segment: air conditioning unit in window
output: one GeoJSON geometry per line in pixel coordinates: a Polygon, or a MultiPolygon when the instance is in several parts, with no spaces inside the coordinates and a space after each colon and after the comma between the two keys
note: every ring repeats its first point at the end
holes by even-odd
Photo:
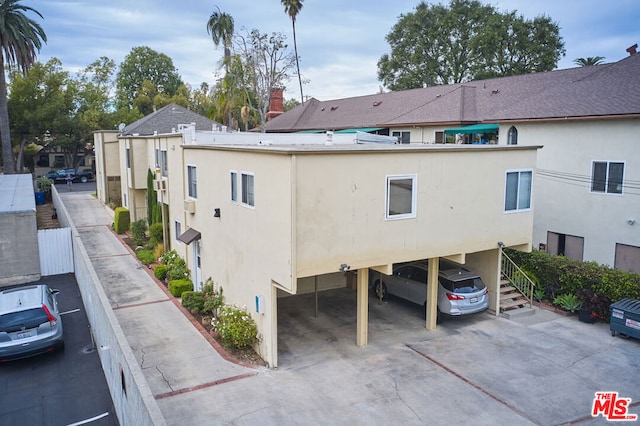
{"type": "Polygon", "coordinates": [[[162,191],[166,190],[166,180],[162,179],[160,180],[154,180],[153,182],[154,190],[158,191],[162,191]]]}
{"type": "Polygon", "coordinates": [[[184,203],[184,210],[189,213],[194,214],[195,212],[195,200],[185,200],[184,203]]]}

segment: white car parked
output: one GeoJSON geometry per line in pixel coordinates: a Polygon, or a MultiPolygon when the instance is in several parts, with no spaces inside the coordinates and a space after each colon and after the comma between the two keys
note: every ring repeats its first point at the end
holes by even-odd
{"type": "MultiPolygon", "coordinates": [[[[443,260],[439,263],[438,310],[438,319],[441,320],[441,314],[456,316],[476,313],[486,310],[489,306],[488,289],[478,274],[451,262],[443,260]]],[[[386,300],[387,295],[392,295],[420,305],[426,308],[427,280],[428,271],[426,263],[416,262],[395,265],[392,276],[382,274],[380,279],[377,272],[372,273],[373,287],[376,296],[386,300]]]]}

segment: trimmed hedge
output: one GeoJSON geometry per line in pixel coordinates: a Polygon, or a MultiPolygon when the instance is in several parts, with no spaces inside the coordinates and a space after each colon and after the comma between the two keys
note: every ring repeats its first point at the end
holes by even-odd
{"type": "Polygon", "coordinates": [[[201,312],[204,307],[204,300],[202,292],[192,291],[184,291],[182,294],[182,300],[181,302],[182,306],[194,312],[201,312]]]}
{"type": "Polygon", "coordinates": [[[608,318],[610,304],[624,298],[640,300],[640,274],[613,269],[605,265],[600,265],[595,262],[586,262],[574,260],[563,256],[551,255],[543,251],[535,250],[529,253],[506,249],[504,251],[544,289],[546,298],[551,300],[560,295],[573,294],[577,296],[584,308],[591,309],[602,317],[608,318]]]}
{"type": "Polygon", "coordinates": [[[128,231],[130,226],[130,213],[128,209],[123,207],[119,207],[115,209],[114,216],[114,229],[117,234],[122,234],[128,231]]]}
{"type": "Polygon", "coordinates": [[[176,280],[170,280],[168,289],[174,297],[181,297],[183,292],[188,291],[193,291],[193,282],[189,279],[180,279],[176,280]]]}
{"type": "Polygon", "coordinates": [[[154,268],[154,274],[157,279],[163,282],[167,275],[168,267],[165,265],[159,265],[154,268]]]}

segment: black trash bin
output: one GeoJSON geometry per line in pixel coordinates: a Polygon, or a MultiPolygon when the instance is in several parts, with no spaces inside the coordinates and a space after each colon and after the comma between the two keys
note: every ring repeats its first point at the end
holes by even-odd
{"type": "Polygon", "coordinates": [[[610,329],[613,337],[618,333],[624,336],[629,336],[640,339],[640,301],[626,298],[618,301],[610,305],[610,329]]]}

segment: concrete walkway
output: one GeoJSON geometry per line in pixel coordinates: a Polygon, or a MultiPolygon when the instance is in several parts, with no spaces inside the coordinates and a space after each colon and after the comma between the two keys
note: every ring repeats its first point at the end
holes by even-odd
{"type": "Polygon", "coordinates": [[[320,313],[315,317],[313,295],[294,296],[278,300],[279,370],[251,369],[228,362],[219,355],[109,229],[112,219],[103,206],[89,194],[60,194],[75,221],[94,266],[168,424],[173,425],[229,424],[236,425],[398,425],[511,425],[606,424],[604,417],[590,417],[595,391],[617,391],[620,397],[632,398],[630,413],[640,414],[640,340],[612,337],[606,324],[583,324],[575,316],[567,317],[538,309],[534,315],[511,320],[486,314],[446,320],[433,331],[426,331],[420,308],[394,299],[380,305],[372,297],[369,306],[369,345],[363,348],[355,347],[356,292],[345,288],[319,294],[320,313]]]}

